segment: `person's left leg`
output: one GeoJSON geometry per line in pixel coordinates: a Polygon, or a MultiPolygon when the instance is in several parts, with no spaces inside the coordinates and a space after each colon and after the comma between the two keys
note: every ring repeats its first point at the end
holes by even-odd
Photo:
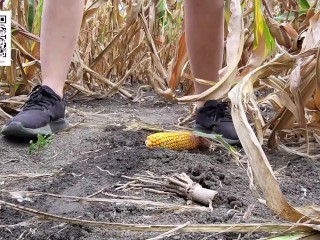
{"type": "MultiPolygon", "coordinates": [[[[209,81],[215,82],[219,81],[219,71],[222,66],[224,40],[223,36],[224,30],[224,18],[223,14],[224,4],[224,0],[203,0],[199,1],[195,0],[185,0],[185,20],[186,42],[189,60],[193,76],[196,78],[203,79],[209,81]]],[[[195,90],[195,94],[199,94],[210,88],[212,86],[194,82],[195,90]]],[[[201,101],[197,102],[197,107],[202,107],[204,103],[201,101]]]]}
{"type": "MultiPolygon", "coordinates": [[[[223,51],[223,37],[224,19],[223,14],[224,4],[224,0],[185,0],[186,43],[193,77],[215,82],[219,81],[219,71],[222,67],[223,51]]],[[[230,110],[226,104],[216,100],[210,100],[206,102],[201,101],[197,102],[197,108],[195,130],[211,134],[220,134],[228,143],[236,145],[241,145],[234,127],[230,113],[230,110]]],[[[195,94],[199,94],[211,87],[211,86],[195,82],[195,94]]]]}

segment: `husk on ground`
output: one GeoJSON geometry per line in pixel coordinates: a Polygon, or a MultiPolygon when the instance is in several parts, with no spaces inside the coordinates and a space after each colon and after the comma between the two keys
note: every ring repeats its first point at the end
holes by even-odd
{"type": "MultiPolygon", "coordinates": [[[[302,211],[289,205],[281,192],[261,145],[264,141],[272,148],[282,148],[289,152],[314,159],[318,158],[320,121],[320,52],[319,48],[320,32],[320,24],[319,1],[295,0],[284,1],[244,0],[225,0],[225,50],[224,67],[221,71],[219,82],[200,95],[193,95],[193,81],[209,84],[206,80],[192,78],[188,62],[183,27],[183,2],[171,0],[147,1],[91,1],[87,0],[85,6],[80,36],[66,84],[66,90],[73,98],[82,95],[94,98],[107,98],[117,93],[137,102],[149,85],[158,94],[168,100],[180,102],[191,102],[202,99],[215,98],[231,98],[232,115],[257,183],[268,206],[277,214],[284,219],[295,222],[310,222],[319,224],[319,211],[302,211]],[[137,92],[127,86],[135,82],[141,86],[137,92]],[[274,114],[264,117],[265,108],[274,114]],[[287,147],[287,142],[296,148],[287,147]]],[[[12,66],[0,68],[0,93],[9,97],[0,101],[0,116],[5,119],[10,117],[5,111],[17,108],[25,99],[24,95],[41,79],[39,68],[39,33],[43,0],[25,1],[12,0],[2,8],[12,10],[13,21],[12,28],[12,66]]]]}

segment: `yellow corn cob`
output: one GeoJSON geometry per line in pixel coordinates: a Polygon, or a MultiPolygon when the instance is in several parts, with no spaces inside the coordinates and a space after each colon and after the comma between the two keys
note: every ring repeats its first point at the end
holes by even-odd
{"type": "Polygon", "coordinates": [[[145,142],[146,146],[150,148],[164,148],[174,150],[189,150],[197,148],[199,144],[199,138],[193,135],[192,133],[188,132],[162,132],[158,133],[152,134],[148,136],[145,142]]]}

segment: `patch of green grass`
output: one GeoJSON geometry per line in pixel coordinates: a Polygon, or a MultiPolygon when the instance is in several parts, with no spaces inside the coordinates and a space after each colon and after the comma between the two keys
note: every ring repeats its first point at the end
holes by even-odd
{"type": "Polygon", "coordinates": [[[42,150],[53,142],[53,135],[43,135],[39,134],[37,137],[37,141],[35,143],[32,139],[30,142],[29,149],[29,153],[30,155],[41,152],[42,150]]]}

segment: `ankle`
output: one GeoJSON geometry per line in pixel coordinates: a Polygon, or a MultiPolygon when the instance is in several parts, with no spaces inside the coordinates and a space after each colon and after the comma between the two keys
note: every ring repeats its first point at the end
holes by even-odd
{"type": "Polygon", "coordinates": [[[205,101],[197,101],[195,105],[196,105],[196,109],[198,109],[204,106],[205,101]]]}
{"type": "Polygon", "coordinates": [[[50,88],[61,98],[63,98],[63,87],[61,88],[53,85],[47,84],[42,84],[42,86],[46,86],[50,88]]]}

